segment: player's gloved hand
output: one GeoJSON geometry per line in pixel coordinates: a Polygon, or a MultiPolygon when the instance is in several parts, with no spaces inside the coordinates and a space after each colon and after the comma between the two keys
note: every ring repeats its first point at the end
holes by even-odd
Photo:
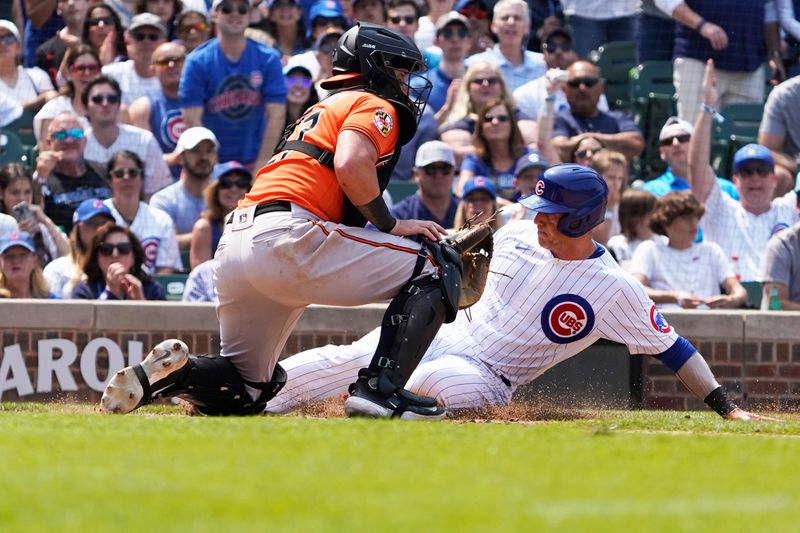
{"type": "Polygon", "coordinates": [[[783,422],[779,419],[745,411],[738,407],[723,417],[726,419],[732,420],[751,421],[757,420],[764,421],[783,422]]]}
{"type": "Polygon", "coordinates": [[[422,235],[433,241],[440,241],[443,237],[447,236],[447,231],[437,223],[431,221],[412,219],[396,219],[396,223],[389,234],[400,236],[411,236],[422,235]]]}

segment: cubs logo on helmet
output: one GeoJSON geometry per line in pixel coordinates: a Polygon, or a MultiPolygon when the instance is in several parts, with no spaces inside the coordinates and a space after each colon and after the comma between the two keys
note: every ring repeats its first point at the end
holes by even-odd
{"type": "Polygon", "coordinates": [[[649,314],[651,324],[656,331],[666,334],[671,332],[671,327],[655,305],[652,305],[650,309],[649,314]]]}
{"type": "Polygon", "coordinates": [[[544,193],[545,188],[545,184],[543,180],[538,180],[535,187],[535,194],[536,194],[540,196],[544,193]]]}
{"type": "Polygon", "coordinates": [[[541,325],[546,337],[552,342],[558,344],[565,344],[577,341],[587,336],[593,329],[595,318],[595,314],[588,301],[576,294],[563,294],[553,298],[545,304],[542,312],[541,325]]]}

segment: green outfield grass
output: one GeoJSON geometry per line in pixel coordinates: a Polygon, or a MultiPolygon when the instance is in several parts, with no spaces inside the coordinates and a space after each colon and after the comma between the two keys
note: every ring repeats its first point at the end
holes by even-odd
{"type": "Polygon", "coordinates": [[[0,531],[302,531],[430,532],[434,531],[765,531],[769,533],[800,531],[800,417],[784,414],[785,423],[740,423],[724,421],[712,413],[600,411],[575,413],[575,420],[527,422],[452,421],[432,423],[287,417],[217,418],[185,417],[172,408],[148,407],[128,416],[102,416],[86,406],[26,404],[0,404],[0,531]]]}

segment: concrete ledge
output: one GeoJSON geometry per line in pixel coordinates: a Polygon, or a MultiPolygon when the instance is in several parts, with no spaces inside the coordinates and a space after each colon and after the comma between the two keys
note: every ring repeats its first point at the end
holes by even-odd
{"type": "Polygon", "coordinates": [[[800,312],[768,311],[751,313],[746,316],[744,325],[745,339],[749,341],[761,340],[768,341],[797,341],[800,337],[800,312]]]}
{"type": "Polygon", "coordinates": [[[97,305],[94,301],[80,300],[66,300],[62,301],[46,300],[28,300],[0,299],[0,326],[5,329],[93,329],[95,310],[97,305]]]}
{"type": "MultiPolygon", "coordinates": [[[[727,338],[731,340],[741,340],[744,333],[744,324],[746,317],[755,312],[744,310],[672,310],[662,312],[670,325],[681,335],[687,338],[727,338]]],[[[800,312],[795,319],[800,321],[800,312]]]]}
{"type": "Polygon", "coordinates": [[[94,329],[102,331],[153,331],[169,329],[179,331],[213,331],[219,328],[214,304],[187,304],[175,302],[163,302],[149,301],[133,304],[129,302],[97,301],[95,307],[94,329]]]}

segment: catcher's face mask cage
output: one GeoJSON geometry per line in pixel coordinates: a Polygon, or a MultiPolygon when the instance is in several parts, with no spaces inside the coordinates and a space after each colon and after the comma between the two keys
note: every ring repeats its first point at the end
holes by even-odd
{"type": "Polygon", "coordinates": [[[418,123],[426,105],[432,89],[432,82],[418,73],[427,70],[424,61],[420,58],[410,57],[404,52],[373,50],[364,60],[368,64],[373,75],[368,81],[373,89],[382,96],[407,108],[411,113],[415,123],[418,123]]]}

